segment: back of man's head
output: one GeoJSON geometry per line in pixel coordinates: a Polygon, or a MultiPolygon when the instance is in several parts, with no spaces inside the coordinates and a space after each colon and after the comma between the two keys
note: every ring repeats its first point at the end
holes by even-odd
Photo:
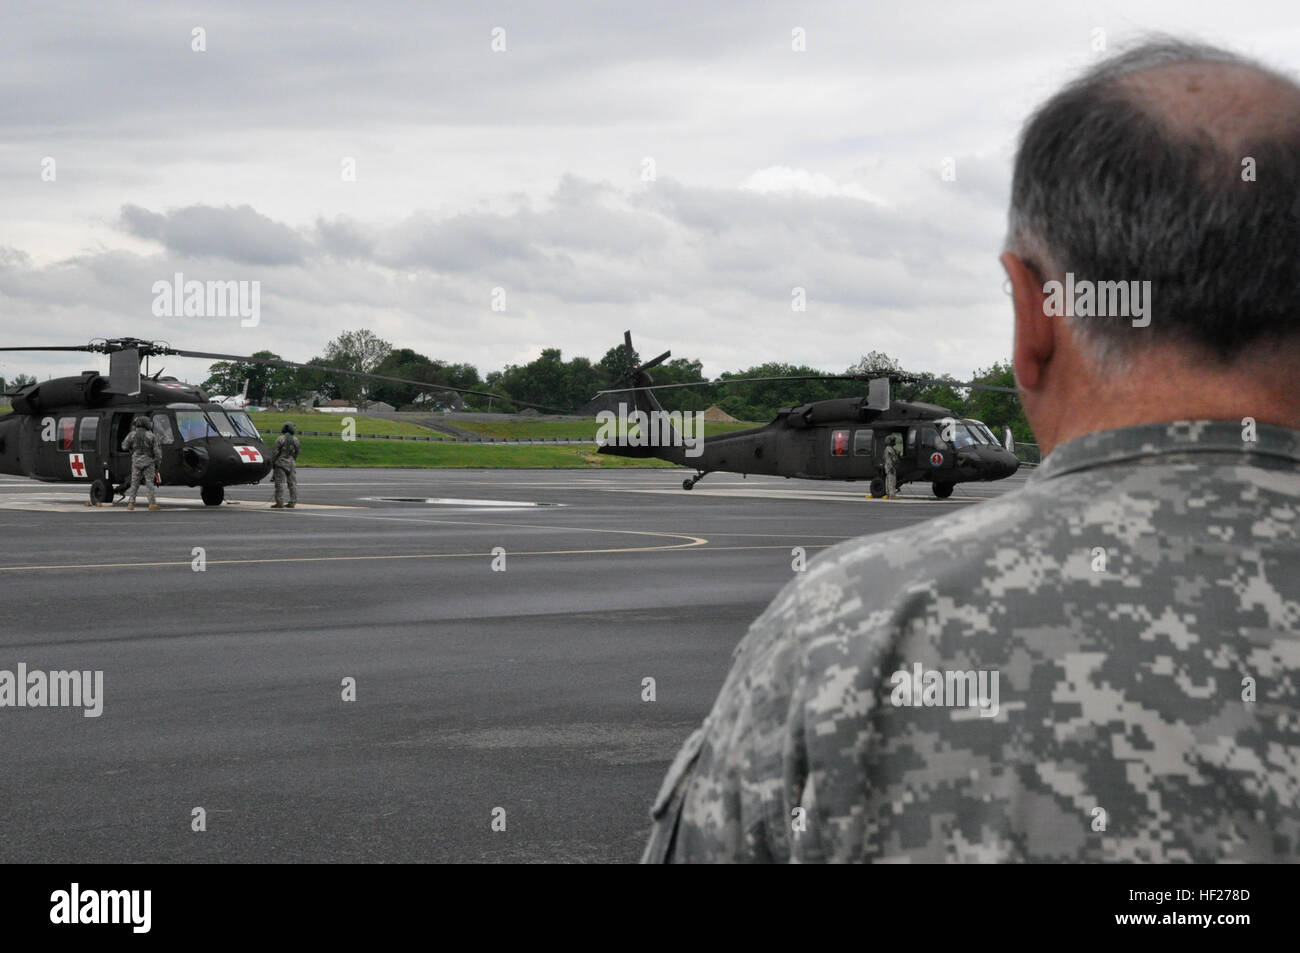
{"type": "MultiPolygon", "coordinates": [[[[1300,368],[1300,179],[1300,87],[1282,75],[1223,50],[1175,41],[1150,42],[1094,67],[1041,106],[1024,128],[1013,177],[1007,264],[1017,298],[1017,370],[1023,387],[1033,392],[1045,385],[1064,391],[1086,371],[1108,386],[1156,353],[1166,362],[1214,376],[1266,352],[1275,365],[1280,352],[1300,368]],[[1088,305],[1052,319],[1055,327],[1021,328],[1022,320],[1047,302],[1045,286],[1068,278],[1071,286],[1099,292],[1088,305]],[[1126,283],[1137,296],[1145,284],[1144,315],[1106,313],[1102,283],[1126,283]],[[1078,351],[1076,360],[1062,359],[1052,381],[1053,350],[1063,344],[1078,351]],[[1021,300],[1036,282],[1038,294],[1032,302],[1021,300]],[[1019,281],[1013,261],[1025,266],[1019,281]]],[[[1128,401],[1159,382],[1149,380],[1118,387],[1128,401]]],[[[1076,435],[1043,419],[1056,438],[1076,435]]],[[[1110,292],[1110,305],[1125,298],[1110,292]]]]}

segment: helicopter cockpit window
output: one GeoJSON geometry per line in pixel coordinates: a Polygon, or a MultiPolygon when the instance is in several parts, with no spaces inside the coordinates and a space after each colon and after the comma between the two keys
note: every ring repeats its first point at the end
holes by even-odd
{"type": "Polygon", "coordinates": [[[59,446],[61,451],[70,452],[74,451],[74,440],[76,428],[76,418],[72,417],[66,417],[59,420],[59,446]]]}
{"type": "Polygon", "coordinates": [[[227,411],[226,414],[240,435],[247,438],[254,439],[260,439],[260,435],[257,428],[248,415],[241,411],[227,411]]]}
{"type": "Polygon", "coordinates": [[[176,419],[182,441],[186,442],[207,437],[218,436],[218,432],[202,411],[176,411],[176,419]]]}
{"type": "Polygon", "coordinates": [[[907,451],[911,452],[915,450],[917,438],[917,427],[912,427],[908,429],[906,440],[906,447],[907,451]]]}
{"type": "Polygon", "coordinates": [[[956,448],[960,449],[974,446],[978,442],[967,426],[963,423],[955,423],[953,426],[953,443],[956,448]]]}
{"type": "Polygon", "coordinates": [[[224,412],[219,410],[209,410],[208,415],[222,437],[236,437],[237,433],[234,426],[224,412]]]}
{"type": "Polygon", "coordinates": [[[164,414],[158,413],[152,419],[154,433],[162,445],[169,445],[173,443],[175,438],[170,419],[164,414]]]}
{"type": "Polygon", "coordinates": [[[997,441],[987,431],[983,424],[978,421],[968,419],[963,421],[978,443],[986,445],[996,445],[997,441]]]}
{"type": "Polygon", "coordinates": [[[95,417],[83,417],[80,423],[78,437],[79,445],[81,452],[94,452],[96,448],[95,444],[97,435],[99,418],[95,417]]]}

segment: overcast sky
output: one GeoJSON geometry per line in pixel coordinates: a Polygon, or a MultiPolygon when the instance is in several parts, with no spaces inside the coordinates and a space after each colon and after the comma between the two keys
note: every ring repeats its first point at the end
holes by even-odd
{"type": "MultiPolygon", "coordinates": [[[[617,2],[397,3],[23,3],[5,0],[0,40],[0,344],[80,344],[95,336],[136,336],[194,349],[312,358],[339,331],[361,327],[439,359],[473,362],[483,372],[532,359],[547,345],[598,359],[630,327],[640,351],[703,359],[708,374],[778,359],[838,371],[872,349],[888,352],[909,367],[961,376],[1009,356],[1011,319],[998,262],[1015,137],[1028,110],[1087,64],[1153,30],[1219,43],[1292,72],[1300,65],[1300,7],[1294,0],[944,3],[617,2]],[[261,322],[253,329],[230,317],[154,317],[152,285],[179,272],[188,279],[261,282],[261,322]],[[806,289],[806,311],[792,310],[793,288],[806,289]],[[492,311],[493,288],[504,289],[505,311],[492,311]],[[345,181],[344,159],[355,160],[355,181],[345,181]]],[[[57,375],[107,363],[90,356],[0,356],[0,374],[57,375]]],[[[206,364],[172,359],[168,372],[202,381],[206,364]]]]}

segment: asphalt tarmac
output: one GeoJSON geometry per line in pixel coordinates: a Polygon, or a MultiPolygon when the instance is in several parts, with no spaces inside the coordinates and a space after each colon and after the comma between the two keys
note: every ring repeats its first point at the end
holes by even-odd
{"type": "Polygon", "coordinates": [[[1025,479],[958,486],[952,500],[936,502],[925,485],[906,486],[903,501],[869,501],[865,485],[711,475],[688,494],[677,470],[531,471],[303,469],[298,510],[270,510],[271,486],[231,489],[221,508],[202,507],[196,490],[162,488],[160,512],[85,507],[83,488],[0,477],[0,669],[103,671],[103,714],[86,718],[80,708],[0,707],[0,862],[627,862],[637,859],[649,828],[648,809],[676,749],[710,709],[743,631],[792,575],[792,547],[804,546],[809,557],[845,539],[904,527],[1005,492],[1025,479]],[[355,680],[355,700],[344,700],[347,679],[355,680]],[[207,830],[194,831],[199,807],[207,830]]]}

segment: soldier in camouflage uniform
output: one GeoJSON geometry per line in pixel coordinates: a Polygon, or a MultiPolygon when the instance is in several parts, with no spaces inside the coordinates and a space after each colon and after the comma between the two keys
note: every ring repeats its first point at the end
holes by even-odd
{"type": "Polygon", "coordinates": [[[161,444],[150,428],[150,423],[148,417],[138,416],[134,419],[132,431],[123,441],[122,450],[132,453],[128,510],[134,510],[139,487],[143,484],[146,487],[150,510],[158,510],[155,488],[158,470],[162,462],[161,444]]]}
{"type": "Polygon", "coordinates": [[[295,508],[297,496],[296,483],[296,461],[301,449],[300,442],[295,435],[296,429],[292,422],[286,422],[282,428],[282,433],[277,439],[273,447],[271,458],[275,494],[272,508],[295,508]]]}
{"type": "Polygon", "coordinates": [[[896,472],[899,454],[897,448],[897,436],[891,434],[887,439],[883,457],[883,466],[885,478],[885,498],[894,499],[898,497],[896,472]]]}
{"type": "Polygon", "coordinates": [[[646,861],[1196,862],[1300,860],[1300,388],[1300,268],[1300,88],[1217,50],[1167,42],[1147,45],[1101,66],[1049,102],[1028,125],[1017,158],[1006,266],[1016,307],[1015,366],[1025,412],[1048,456],[1020,491],[904,530],[837,545],[786,586],[745,635],[715,706],[675,759],[655,801],[646,861]],[[1049,316],[1042,303],[1057,262],[1118,261],[1136,255],[1130,275],[1154,276],[1155,320],[1049,316]],[[1269,163],[1273,176],[1237,188],[1241,155],[1269,163]],[[1231,250],[1241,234],[1258,235],[1258,255],[1231,250]],[[1115,155],[1078,148],[1078,141],[1105,141],[1115,155]],[[1035,178],[1059,176],[1035,198],[1035,178]],[[1120,357],[1120,374],[1097,356],[1120,357]]]}

